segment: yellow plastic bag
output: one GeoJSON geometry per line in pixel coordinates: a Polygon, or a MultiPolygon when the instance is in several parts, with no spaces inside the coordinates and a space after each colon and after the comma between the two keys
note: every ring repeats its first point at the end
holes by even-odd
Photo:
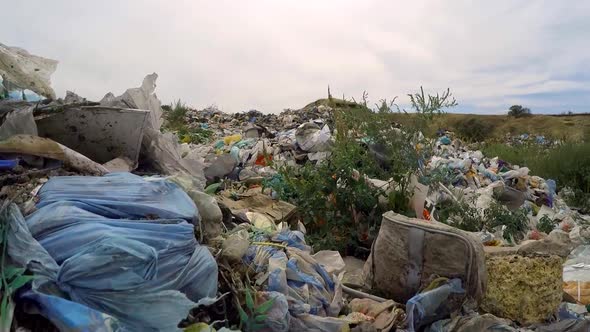
{"type": "Polygon", "coordinates": [[[242,135],[240,134],[234,134],[236,135],[232,135],[224,137],[223,140],[225,145],[230,145],[234,143],[238,142],[242,139],[242,135]]]}

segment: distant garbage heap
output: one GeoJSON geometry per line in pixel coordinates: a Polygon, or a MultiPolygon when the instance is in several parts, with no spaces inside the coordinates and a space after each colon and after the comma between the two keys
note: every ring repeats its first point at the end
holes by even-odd
{"type": "MultiPolygon", "coordinates": [[[[213,132],[206,144],[193,144],[172,132],[162,132],[163,110],[155,92],[157,74],[146,75],[140,87],[129,89],[119,96],[109,93],[99,102],[91,102],[68,91],[64,99],[56,99],[49,80],[58,63],[0,44],[0,74],[3,78],[0,107],[0,215],[6,247],[2,292],[10,314],[16,316],[14,327],[39,314],[51,322],[47,329],[97,331],[228,331],[233,327],[248,331],[560,331],[589,331],[587,314],[590,261],[590,218],[569,208],[561,198],[555,181],[530,175],[527,167],[519,167],[470,149],[448,132],[433,140],[420,136],[416,146],[432,146],[434,153],[416,169],[411,207],[418,218],[410,218],[391,212],[385,214],[367,259],[353,266],[336,251],[313,251],[306,241],[306,229],[297,216],[299,207],[279,199],[279,194],[263,185],[277,180],[278,168],[328,162],[335,142],[334,108],[319,102],[277,114],[264,114],[254,110],[229,115],[214,108],[187,111],[184,120],[189,128],[200,128],[213,132]],[[38,100],[22,100],[25,89],[33,91],[38,100]]],[[[386,191],[396,183],[357,176],[386,191]]],[[[368,156],[387,162],[381,151],[373,150],[368,156]]],[[[538,145],[547,142],[536,137],[538,145]]]]}

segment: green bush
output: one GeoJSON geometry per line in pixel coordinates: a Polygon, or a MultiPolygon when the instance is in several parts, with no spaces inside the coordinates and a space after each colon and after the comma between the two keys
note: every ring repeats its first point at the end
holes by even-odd
{"type": "Polygon", "coordinates": [[[511,243],[515,243],[523,239],[528,229],[528,219],[526,209],[521,208],[511,212],[509,209],[497,202],[493,202],[490,207],[484,210],[485,226],[488,231],[492,231],[499,226],[507,226],[503,233],[504,239],[511,243]]]}
{"type": "Polygon", "coordinates": [[[463,139],[474,142],[479,142],[489,137],[494,128],[493,124],[484,121],[477,118],[468,118],[466,119],[462,119],[457,122],[455,126],[455,130],[463,139]]]}
{"type": "Polygon", "coordinates": [[[179,142],[186,143],[203,144],[209,142],[213,135],[213,131],[201,127],[191,128],[186,120],[186,116],[190,108],[188,107],[178,99],[174,104],[162,106],[164,123],[161,129],[175,132],[179,138],[179,142]]]}
{"type": "Polygon", "coordinates": [[[315,250],[329,248],[343,251],[349,244],[370,246],[370,238],[377,232],[383,211],[392,210],[410,216],[413,212],[408,205],[412,192],[410,177],[417,171],[420,162],[429,156],[430,147],[423,143],[418,150],[416,145],[421,142],[419,132],[435,116],[442,112],[442,108],[454,106],[455,102],[448,90],[441,95],[427,96],[422,89],[417,93],[409,96],[412,107],[412,124],[404,127],[403,131],[395,128],[391,117],[394,104],[384,100],[378,112],[371,111],[366,105],[366,94],[362,104],[343,102],[330,97],[326,102],[333,110],[331,122],[335,125],[335,140],[331,155],[327,160],[317,164],[308,163],[298,168],[285,167],[280,169],[281,180],[265,183],[298,207],[308,232],[308,238],[315,250]],[[392,179],[396,184],[395,188],[387,194],[382,189],[373,187],[365,180],[365,176],[382,180],[392,179]],[[380,195],[386,196],[387,206],[381,206],[377,200],[380,195]]]}
{"type": "Polygon", "coordinates": [[[539,221],[537,227],[538,230],[547,234],[549,234],[556,226],[555,224],[548,215],[544,215],[539,221]]]}
{"type": "Polygon", "coordinates": [[[518,209],[514,211],[510,211],[509,209],[497,202],[493,202],[490,207],[481,212],[470,203],[463,201],[448,201],[437,205],[438,214],[434,217],[439,221],[448,224],[452,226],[466,231],[475,232],[486,230],[493,233],[496,227],[503,226],[507,226],[503,234],[505,240],[513,243],[523,239],[528,229],[528,218],[525,209],[518,209]]]}
{"type": "Polygon", "coordinates": [[[463,230],[473,232],[479,232],[485,228],[484,220],[478,210],[474,207],[466,202],[462,201],[457,202],[451,201],[447,201],[438,204],[436,208],[437,213],[435,217],[437,220],[444,223],[463,230]]]}
{"type": "Polygon", "coordinates": [[[179,100],[177,100],[174,104],[162,106],[164,123],[163,126],[167,129],[175,130],[179,128],[184,127],[187,125],[185,117],[189,110],[189,108],[184,103],[179,100]]]}

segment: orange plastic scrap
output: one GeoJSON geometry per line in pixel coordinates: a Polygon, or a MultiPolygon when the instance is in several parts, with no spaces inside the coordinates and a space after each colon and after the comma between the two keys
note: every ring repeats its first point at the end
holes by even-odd
{"type": "Polygon", "coordinates": [[[255,164],[261,166],[267,166],[267,162],[272,160],[272,155],[269,155],[259,154],[256,159],[255,164]]]}
{"type": "Polygon", "coordinates": [[[423,211],[423,219],[429,221],[431,220],[431,216],[429,210],[425,208],[423,211]]]}

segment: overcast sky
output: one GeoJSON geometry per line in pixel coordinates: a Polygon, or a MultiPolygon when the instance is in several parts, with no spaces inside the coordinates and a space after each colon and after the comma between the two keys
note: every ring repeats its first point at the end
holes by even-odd
{"type": "Polygon", "coordinates": [[[590,1],[455,1],[328,0],[168,1],[160,0],[42,1],[18,0],[0,10],[0,42],[10,46],[19,46],[34,54],[60,60],[52,81],[58,96],[64,96],[66,88],[90,99],[98,100],[107,92],[121,94],[126,88],[139,86],[145,74],[155,72],[159,74],[157,94],[165,103],[179,98],[196,108],[214,104],[228,112],[256,109],[265,112],[278,112],[285,108],[298,108],[316,99],[326,97],[328,84],[333,95],[359,98],[366,89],[372,102],[399,95],[402,102],[408,101],[404,96],[423,85],[427,91],[439,91],[449,87],[461,105],[454,111],[480,113],[501,113],[514,103],[530,107],[535,113],[590,112],[590,1]]]}

